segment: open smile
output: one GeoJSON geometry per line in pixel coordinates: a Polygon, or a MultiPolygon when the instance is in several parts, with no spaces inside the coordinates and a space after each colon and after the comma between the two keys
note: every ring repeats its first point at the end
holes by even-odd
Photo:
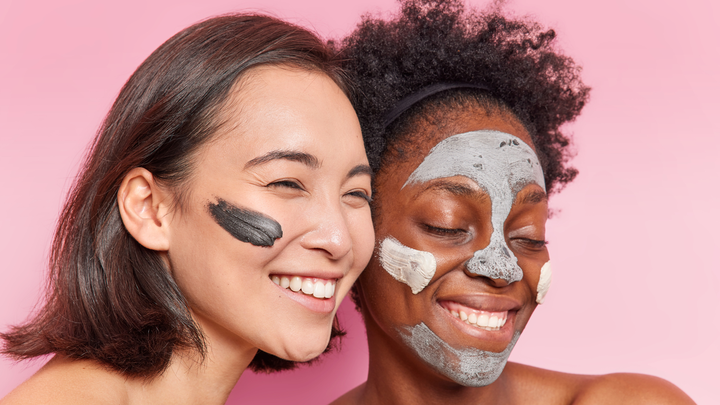
{"type": "Polygon", "coordinates": [[[475,327],[490,331],[495,331],[501,329],[506,323],[508,315],[508,311],[486,311],[468,307],[453,301],[444,301],[439,304],[454,316],[464,322],[475,327]]]}
{"type": "Polygon", "coordinates": [[[436,305],[445,316],[447,320],[463,333],[477,339],[488,342],[506,343],[511,340],[515,331],[515,324],[516,316],[521,307],[520,303],[513,299],[506,297],[470,294],[470,295],[464,294],[460,295],[447,295],[437,300],[436,305]]]}
{"type": "Polygon", "coordinates": [[[329,280],[325,279],[306,277],[285,275],[281,276],[277,275],[271,275],[271,280],[277,285],[281,287],[297,293],[300,293],[322,299],[329,299],[334,296],[336,283],[337,280],[333,279],[329,280]]]}

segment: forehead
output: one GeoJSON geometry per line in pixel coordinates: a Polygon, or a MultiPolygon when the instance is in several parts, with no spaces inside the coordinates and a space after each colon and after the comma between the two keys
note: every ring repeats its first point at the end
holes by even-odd
{"type": "Polygon", "coordinates": [[[491,130],[478,130],[455,135],[445,139],[433,147],[425,158],[409,177],[405,184],[421,183],[440,178],[451,177],[460,175],[474,180],[480,185],[490,185],[497,186],[502,183],[507,185],[514,194],[527,185],[533,183],[545,188],[542,170],[533,150],[519,138],[507,133],[491,130]]]}
{"type": "Polygon", "coordinates": [[[416,170],[435,147],[447,139],[456,135],[476,131],[496,131],[511,135],[521,141],[535,153],[534,145],[528,132],[521,122],[510,113],[497,110],[489,113],[486,109],[478,106],[469,106],[461,109],[446,109],[436,116],[431,118],[420,117],[412,126],[411,132],[402,138],[398,145],[389,147],[388,154],[395,156],[391,160],[394,164],[383,167],[378,174],[376,183],[379,189],[388,187],[400,189],[404,185],[414,170],[416,170]]]}

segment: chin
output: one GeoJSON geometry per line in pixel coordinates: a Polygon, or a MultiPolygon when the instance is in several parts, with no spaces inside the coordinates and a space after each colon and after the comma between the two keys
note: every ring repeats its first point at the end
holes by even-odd
{"type": "Polygon", "coordinates": [[[315,338],[311,338],[312,334],[306,334],[300,339],[291,340],[291,344],[286,345],[282,353],[278,356],[290,361],[305,362],[312,360],[321,355],[326,349],[328,345],[330,337],[329,332],[315,338]]]}
{"type": "Polygon", "coordinates": [[[321,355],[325,350],[327,343],[321,346],[316,344],[311,346],[293,348],[286,351],[286,356],[280,356],[288,360],[298,362],[306,362],[314,359],[321,355]]]}

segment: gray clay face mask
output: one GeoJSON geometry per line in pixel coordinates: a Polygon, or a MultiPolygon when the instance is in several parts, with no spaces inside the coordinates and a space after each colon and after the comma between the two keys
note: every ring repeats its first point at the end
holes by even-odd
{"type": "Polygon", "coordinates": [[[500,376],[506,364],[510,354],[520,335],[520,332],[516,332],[505,350],[499,353],[485,351],[474,348],[454,348],[444,341],[422,322],[412,327],[408,326],[399,329],[401,336],[406,344],[416,352],[420,358],[438,372],[461,385],[471,387],[479,387],[491,384],[500,376]]]}
{"type": "Polygon", "coordinates": [[[282,229],[280,224],[273,219],[261,213],[251,210],[237,207],[230,203],[219,198],[217,203],[208,202],[208,211],[217,223],[234,237],[239,240],[256,246],[269,247],[274,245],[275,240],[282,237],[282,229]]]}
{"type": "Polygon", "coordinates": [[[510,134],[497,131],[481,130],[454,135],[438,143],[409,177],[404,186],[426,182],[436,179],[457,176],[465,176],[475,181],[490,197],[492,204],[491,220],[493,228],[490,242],[486,248],[475,252],[473,257],[467,263],[468,270],[473,273],[495,279],[502,279],[510,283],[521,280],[523,276],[522,270],[517,263],[517,259],[505,242],[504,233],[504,223],[511,209],[518,192],[530,184],[537,184],[545,190],[544,178],[540,164],[534,151],[520,139],[510,134]]]}

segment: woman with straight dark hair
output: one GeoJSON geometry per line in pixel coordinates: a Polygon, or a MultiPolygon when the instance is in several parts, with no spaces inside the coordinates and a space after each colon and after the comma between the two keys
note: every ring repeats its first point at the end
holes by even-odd
{"type": "Polygon", "coordinates": [[[293,367],[295,361],[309,361],[325,351],[332,336],[340,334],[334,318],[338,306],[371,256],[374,238],[370,217],[370,172],[357,119],[348,98],[345,80],[326,44],[305,29],[263,15],[227,15],[206,20],[176,34],[148,57],[126,83],[101,127],[59,219],[50,257],[50,271],[45,303],[29,321],[2,334],[4,354],[19,360],[54,354],[53,358],[37,373],[5,398],[3,403],[224,403],[245,368],[269,372],[293,367]]]}

